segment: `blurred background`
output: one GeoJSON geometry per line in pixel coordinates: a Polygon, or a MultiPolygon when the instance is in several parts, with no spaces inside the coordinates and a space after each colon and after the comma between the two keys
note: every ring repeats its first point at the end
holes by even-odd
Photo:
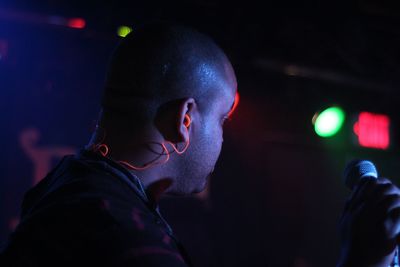
{"type": "Polygon", "coordinates": [[[17,224],[23,194],[48,173],[64,155],[74,153],[86,144],[95,125],[107,65],[114,46],[139,24],[162,19],[191,26],[213,37],[231,59],[237,75],[241,100],[233,120],[226,125],[224,147],[214,175],[206,191],[193,197],[165,198],[161,203],[162,212],[186,247],[196,266],[248,266],[301,267],[334,266],[339,252],[338,221],[349,190],[343,185],[342,172],[347,162],[354,158],[367,158],[375,162],[381,174],[398,182],[399,151],[398,132],[400,93],[398,89],[400,82],[400,9],[394,2],[365,0],[329,1],[297,1],[283,0],[270,2],[198,0],[156,2],[152,1],[0,0],[0,141],[0,243],[4,241],[17,224]]]}

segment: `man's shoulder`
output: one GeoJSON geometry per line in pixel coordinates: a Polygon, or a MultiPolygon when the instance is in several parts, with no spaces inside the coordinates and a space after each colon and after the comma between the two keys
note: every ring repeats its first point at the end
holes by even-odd
{"type": "Polygon", "coordinates": [[[105,195],[119,197],[127,197],[135,200],[139,194],[137,193],[138,185],[133,182],[131,177],[129,177],[129,173],[125,173],[110,165],[104,161],[83,159],[76,155],[70,155],[64,157],[57,167],[52,170],[37,186],[40,190],[39,194],[53,194],[73,197],[78,197],[81,195],[105,195]]]}
{"type": "Polygon", "coordinates": [[[22,255],[40,262],[51,262],[48,255],[54,255],[55,260],[69,255],[65,262],[74,262],[74,258],[97,259],[106,266],[117,266],[107,261],[114,259],[121,259],[120,266],[142,262],[147,266],[160,266],[164,263],[171,262],[171,266],[184,266],[184,261],[180,255],[178,246],[170,230],[156,211],[142,197],[139,191],[134,191],[135,185],[128,180],[124,180],[122,175],[100,161],[89,162],[69,155],[41,182],[27,194],[24,202],[25,206],[25,212],[20,224],[10,240],[9,255],[22,255]],[[40,246],[35,245],[40,239],[40,246]]]}
{"type": "Polygon", "coordinates": [[[35,216],[39,213],[56,213],[62,210],[68,210],[68,214],[89,211],[104,210],[108,212],[114,211],[117,217],[123,213],[134,208],[145,212],[148,208],[145,200],[139,189],[135,184],[122,174],[113,169],[104,162],[83,160],[74,155],[64,157],[57,167],[50,172],[41,182],[26,193],[24,199],[22,207],[22,218],[35,216]],[[112,206],[114,209],[107,209],[112,206]]]}
{"type": "MultiPolygon", "coordinates": [[[[64,261],[75,265],[79,258],[81,262],[95,263],[99,266],[126,266],[140,262],[153,263],[145,266],[170,266],[162,264],[171,261],[171,266],[184,266],[184,262],[174,239],[160,223],[157,217],[147,210],[134,204],[123,206],[112,200],[93,197],[83,197],[78,201],[66,202],[58,204],[37,214],[21,223],[10,240],[10,245],[8,251],[11,258],[23,255],[35,261],[42,262],[57,262],[64,257],[64,261]]],[[[48,266],[44,264],[39,266],[48,266]]]]}
{"type": "Polygon", "coordinates": [[[23,203],[23,213],[17,233],[31,233],[33,239],[40,232],[50,240],[57,239],[56,244],[61,242],[70,236],[79,236],[81,240],[98,240],[123,243],[129,236],[132,243],[134,241],[140,242],[142,237],[149,241],[153,235],[156,240],[163,231],[158,232],[159,226],[156,215],[141,196],[127,185],[118,176],[104,168],[92,165],[83,160],[78,159],[74,156],[67,156],[62,161],[43,181],[26,193],[23,203]]]}
{"type": "MultiPolygon", "coordinates": [[[[73,193],[66,197],[59,198],[60,192],[54,191],[55,197],[46,199],[40,203],[40,207],[34,207],[23,219],[11,239],[11,252],[14,246],[18,247],[17,252],[23,254],[30,253],[35,254],[34,258],[41,262],[49,262],[50,255],[54,255],[54,260],[67,254],[72,256],[65,259],[66,262],[76,263],[74,258],[78,258],[91,263],[95,262],[100,266],[126,266],[144,262],[144,266],[168,266],[163,263],[171,262],[170,266],[186,266],[179,250],[178,245],[160,217],[138,197],[125,198],[102,190],[83,190],[78,192],[75,188],[73,193]],[[40,240],[40,246],[36,246],[38,240],[40,240]]],[[[72,191],[63,185],[58,190],[72,191]]]]}

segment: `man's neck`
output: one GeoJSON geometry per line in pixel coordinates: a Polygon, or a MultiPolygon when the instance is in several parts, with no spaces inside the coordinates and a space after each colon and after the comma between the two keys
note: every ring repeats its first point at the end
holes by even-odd
{"type": "Polygon", "coordinates": [[[146,193],[148,197],[151,202],[157,204],[164,193],[171,185],[172,184],[172,180],[170,179],[162,179],[152,183],[146,187],[145,188],[146,193]]]}

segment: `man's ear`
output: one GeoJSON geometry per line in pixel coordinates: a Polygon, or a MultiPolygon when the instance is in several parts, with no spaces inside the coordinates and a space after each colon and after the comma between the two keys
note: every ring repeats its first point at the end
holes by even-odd
{"type": "Polygon", "coordinates": [[[185,142],[185,143],[189,141],[189,131],[196,109],[195,100],[192,98],[188,98],[183,100],[179,108],[177,124],[178,139],[179,141],[177,142],[185,142]]]}
{"type": "Polygon", "coordinates": [[[196,104],[194,98],[184,98],[177,100],[171,101],[163,105],[158,109],[155,121],[156,126],[166,141],[169,141],[173,143],[188,142],[189,140],[189,131],[197,110],[196,104]]]}

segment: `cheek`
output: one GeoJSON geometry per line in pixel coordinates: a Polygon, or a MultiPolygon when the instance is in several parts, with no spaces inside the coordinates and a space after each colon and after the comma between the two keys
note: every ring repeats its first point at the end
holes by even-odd
{"type": "Polygon", "coordinates": [[[222,142],[222,127],[221,122],[217,119],[215,114],[212,116],[208,116],[203,118],[193,137],[195,138],[192,143],[194,152],[197,156],[197,160],[203,161],[202,165],[208,169],[213,168],[219,156],[221,150],[222,142]]]}
{"type": "Polygon", "coordinates": [[[208,127],[205,132],[204,137],[205,137],[203,143],[204,146],[207,147],[207,153],[209,154],[213,161],[216,161],[220,153],[222,145],[223,138],[222,135],[222,128],[219,124],[215,123],[215,124],[208,127]]]}

